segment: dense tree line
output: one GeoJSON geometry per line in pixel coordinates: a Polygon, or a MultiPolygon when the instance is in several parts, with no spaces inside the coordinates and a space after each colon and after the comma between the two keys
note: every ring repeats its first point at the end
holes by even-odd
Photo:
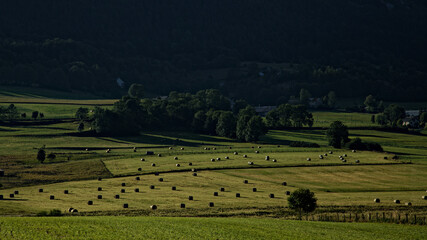
{"type": "Polygon", "coordinates": [[[81,0],[59,1],[2,0],[0,4],[0,85],[37,86],[62,90],[80,90],[121,96],[124,92],[119,90],[115,79],[120,78],[125,81],[125,90],[132,83],[144,84],[146,92],[165,95],[172,91],[189,91],[194,93],[201,89],[218,88],[229,97],[235,99],[245,99],[250,103],[275,105],[285,103],[290,96],[297,96],[301,88],[306,89],[314,96],[324,96],[333,90],[338,97],[358,97],[374,92],[383,100],[427,100],[423,90],[427,88],[427,63],[425,59],[427,52],[427,2],[419,0],[412,1],[378,0],[322,0],[291,1],[273,0],[197,1],[193,0],[173,1],[85,1],[81,0]]]}

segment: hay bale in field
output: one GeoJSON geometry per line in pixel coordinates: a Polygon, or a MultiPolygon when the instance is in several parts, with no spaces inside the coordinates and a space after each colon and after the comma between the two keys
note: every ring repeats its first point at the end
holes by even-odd
{"type": "Polygon", "coordinates": [[[218,158],[215,159],[218,161],[220,161],[222,159],[218,157],[218,158]]]}
{"type": "Polygon", "coordinates": [[[136,152],[138,150],[134,149],[133,148],[133,152],[136,152]]]}
{"type": "Polygon", "coordinates": [[[380,199],[379,198],[375,198],[374,201],[376,203],[380,203],[380,199]]]}
{"type": "Polygon", "coordinates": [[[234,152],[234,155],[238,155],[238,152],[234,152]]]}
{"type": "Polygon", "coordinates": [[[115,195],[114,197],[115,199],[119,199],[120,197],[120,195],[115,195]]]}
{"type": "Polygon", "coordinates": [[[180,167],[180,164],[176,164],[176,167],[180,167]]]}
{"type": "Polygon", "coordinates": [[[150,189],[155,189],[155,186],[154,185],[150,185],[150,189]]]}
{"type": "Polygon", "coordinates": [[[252,190],[253,192],[257,192],[257,188],[253,188],[252,190]]]}
{"type": "Polygon", "coordinates": [[[138,148],[134,147],[133,146],[133,150],[136,150],[138,148]]]}
{"type": "Polygon", "coordinates": [[[176,190],[176,187],[174,186],[173,185],[171,189],[174,191],[176,190]]]}
{"type": "Polygon", "coordinates": [[[159,157],[163,156],[159,153],[159,154],[156,155],[159,157]]]}
{"type": "Polygon", "coordinates": [[[93,201],[89,200],[91,201],[88,201],[88,205],[93,205],[93,201]]]}
{"type": "Polygon", "coordinates": [[[329,151],[329,154],[333,154],[333,151],[329,151]]]}
{"type": "Polygon", "coordinates": [[[355,151],[357,150],[352,150],[353,153],[357,152],[355,151]]]}
{"type": "Polygon", "coordinates": [[[197,176],[197,173],[194,172],[192,175],[193,176],[197,176]]]}
{"type": "Polygon", "coordinates": [[[141,158],[141,161],[145,161],[145,158],[141,158]]]}
{"type": "Polygon", "coordinates": [[[212,157],[211,162],[215,162],[215,158],[214,160],[212,157]]]}
{"type": "Polygon", "coordinates": [[[270,198],[274,198],[276,196],[274,194],[270,193],[269,196],[270,198]]]}
{"type": "Polygon", "coordinates": [[[406,202],[405,205],[408,206],[412,206],[412,203],[410,202],[406,202]]]}
{"type": "Polygon", "coordinates": [[[108,153],[112,150],[108,149],[107,148],[106,153],[108,153]]]}
{"type": "Polygon", "coordinates": [[[141,171],[142,171],[142,168],[139,168],[136,170],[141,171]]]}
{"type": "Polygon", "coordinates": [[[319,155],[319,158],[322,159],[323,159],[323,155],[319,155]]]}
{"type": "Polygon", "coordinates": [[[194,172],[197,172],[197,169],[194,168],[190,171],[194,172]]]}
{"type": "Polygon", "coordinates": [[[208,150],[206,146],[204,149],[204,150],[208,150]]]}
{"type": "Polygon", "coordinates": [[[102,178],[100,177],[98,177],[98,181],[102,181],[102,178]]]}
{"type": "Polygon", "coordinates": [[[324,156],[328,156],[327,152],[326,154],[325,152],[324,156]]]}
{"type": "Polygon", "coordinates": [[[70,192],[68,190],[64,190],[64,194],[68,194],[70,192]]]}
{"type": "Polygon", "coordinates": [[[347,154],[344,154],[343,157],[347,157],[347,154]]]}
{"type": "Polygon", "coordinates": [[[157,165],[154,163],[152,163],[151,166],[154,167],[157,165]]]}
{"type": "Polygon", "coordinates": [[[290,191],[286,191],[285,194],[286,195],[290,195],[292,193],[290,191]]]}
{"type": "Polygon", "coordinates": [[[134,191],[136,192],[140,192],[139,188],[135,188],[134,191]]]}
{"type": "Polygon", "coordinates": [[[231,145],[229,148],[230,149],[232,149],[231,145]]]}
{"type": "Polygon", "coordinates": [[[248,180],[244,180],[243,182],[244,184],[248,184],[248,180]]]}
{"type": "Polygon", "coordinates": [[[86,147],[85,151],[89,151],[88,147],[87,149],[86,147]]]}
{"type": "Polygon", "coordinates": [[[253,149],[256,147],[252,146],[250,147],[253,149]]]}
{"type": "Polygon", "coordinates": [[[258,146],[259,149],[263,147],[259,146],[258,146]]]}
{"type": "MultiPolygon", "coordinates": [[[[54,195],[50,195],[49,199],[52,200],[56,199],[55,198],[54,195]]],[[[12,195],[14,194],[10,194],[12,195]]],[[[13,197],[14,196],[12,196],[12,197],[13,197]]]]}
{"type": "Polygon", "coordinates": [[[174,160],[178,160],[178,156],[177,158],[175,155],[174,160]]]}
{"type": "Polygon", "coordinates": [[[102,195],[98,195],[97,198],[98,199],[102,199],[102,195]]]}
{"type": "Polygon", "coordinates": [[[153,210],[156,210],[157,208],[157,206],[156,205],[152,205],[149,207],[153,210]]]}
{"type": "Polygon", "coordinates": [[[162,178],[157,179],[160,181],[158,182],[163,182],[165,180],[162,178]]]}
{"type": "Polygon", "coordinates": [[[19,191],[15,190],[14,193],[16,195],[20,194],[19,193],[19,191]]]}
{"type": "Polygon", "coordinates": [[[125,193],[125,189],[121,189],[121,193],[125,193]]]}
{"type": "Polygon", "coordinates": [[[422,196],[422,199],[427,200],[427,196],[422,196]]]}
{"type": "Polygon", "coordinates": [[[359,163],[360,163],[360,160],[357,160],[354,162],[359,163]]]}
{"type": "Polygon", "coordinates": [[[399,204],[400,204],[400,200],[396,200],[398,199],[394,200],[394,203],[399,204]]]}
{"type": "Polygon", "coordinates": [[[227,156],[224,158],[228,160],[230,158],[227,156]]]}
{"type": "Polygon", "coordinates": [[[185,208],[187,206],[183,203],[181,203],[180,206],[180,208],[185,208]]]}
{"type": "Polygon", "coordinates": [[[215,147],[213,147],[213,150],[217,150],[217,148],[215,147]]]}
{"type": "Polygon", "coordinates": [[[273,159],[272,162],[277,162],[277,160],[275,159],[273,159]]]}
{"type": "Polygon", "coordinates": [[[154,155],[154,152],[152,151],[146,151],[146,155],[154,155]]]}
{"type": "Polygon", "coordinates": [[[78,210],[76,209],[74,209],[70,212],[73,213],[78,213],[78,210]]]}
{"type": "Polygon", "coordinates": [[[253,165],[255,163],[251,162],[248,162],[248,165],[253,165]]]}
{"type": "Polygon", "coordinates": [[[218,196],[218,192],[214,192],[213,194],[214,196],[218,196]]]}
{"type": "Polygon", "coordinates": [[[140,179],[140,177],[136,177],[135,180],[139,181],[140,179]]]}
{"type": "Polygon", "coordinates": [[[170,147],[169,146],[169,150],[172,150],[174,148],[170,147]]]}
{"type": "Polygon", "coordinates": [[[220,190],[222,192],[226,191],[225,190],[225,188],[221,187],[220,190]]]}
{"type": "Polygon", "coordinates": [[[214,203],[212,202],[210,202],[209,205],[209,207],[214,207],[214,203]]]}
{"type": "Polygon", "coordinates": [[[41,194],[44,190],[42,188],[38,190],[41,194]]]}
{"type": "Polygon", "coordinates": [[[346,161],[346,159],[344,159],[341,161],[345,163],[346,161]]]}
{"type": "Polygon", "coordinates": [[[182,150],[184,150],[184,147],[179,148],[182,150]]]}
{"type": "Polygon", "coordinates": [[[123,206],[123,208],[128,208],[130,206],[126,203],[124,203],[123,206]]]}
{"type": "Polygon", "coordinates": [[[188,200],[192,201],[193,200],[193,196],[190,196],[189,195],[188,200]]]}
{"type": "Polygon", "coordinates": [[[287,186],[287,182],[282,182],[282,186],[287,186]]]}
{"type": "Polygon", "coordinates": [[[3,169],[0,169],[0,177],[3,177],[5,174],[3,169]]]}
{"type": "Polygon", "coordinates": [[[3,195],[0,195],[0,200],[3,200],[4,199],[3,195]]]}
{"type": "Polygon", "coordinates": [[[384,156],[384,159],[387,160],[389,158],[386,156],[384,156]]]}
{"type": "Polygon", "coordinates": [[[102,187],[98,187],[97,189],[98,191],[102,191],[103,190],[102,187]]]}
{"type": "Polygon", "coordinates": [[[236,197],[239,198],[240,198],[240,193],[236,193],[236,197]]]}
{"type": "Polygon", "coordinates": [[[190,163],[187,164],[190,166],[194,165],[190,162],[190,163]]]}
{"type": "Polygon", "coordinates": [[[243,158],[247,158],[247,155],[245,154],[244,153],[243,158]]]}
{"type": "Polygon", "coordinates": [[[311,161],[311,158],[307,158],[307,161],[311,161]]]}
{"type": "Polygon", "coordinates": [[[121,183],[121,186],[126,186],[126,183],[121,183]]]}
{"type": "Polygon", "coordinates": [[[259,151],[257,150],[254,152],[257,154],[259,154],[259,151]]]}
{"type": "Polygon", "coordinates": [[[68,211],[69,212],[71,213],[73,209],[74,211],[74,208],[69,208],[68,211]]]}
{"type": "Polygon", "coordinates": [[[270,157],[269,156],[265,156],[265,160],[270,160],[270,157]]]}

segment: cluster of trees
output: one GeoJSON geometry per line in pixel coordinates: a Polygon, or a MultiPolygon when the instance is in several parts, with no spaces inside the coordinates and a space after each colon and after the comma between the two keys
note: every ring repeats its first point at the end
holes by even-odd
{"type": "Polygon", "coordinates": [[[427,70],[425,57],[427,53],[427,5],[425,1],[393,1],[391,10],[385,0],[276,1],[246,0],[227,1],[223,0],[205,2],[186,0],[166,3],[161,1],[152,2],[133,0],[122,2],[108,0],[102,1],[83,1],[79,0],[61,1],[2,0],[0,4],[0,85],[36,86],[64,90],[80,90],[122,96],[115,81],[119,77],[127,84],[135,82],[143,84],[148,92],[164,95],[172,91],[190,91],[194,93],[201,89],[220,88],[223,93],[234,99],[242,98],[253,104],[278,105],[293,95],[297,96],[301,88],[307,89],[315,96],[325,96],[332,90],[340,97],[362,97],[374,91],[384,100],[425,100],[427,70]]]}
{"type": "Polygon", "coordinates": [[[305,105],[298,105],[282,104],[275,109],[267,113],[266,118],[266,124],[269,128],[276,129],[282,129],[292,127],[301,127],[305,126],[312,127],[314,120],[312,114],[308,112],[305,105]]]}
{"type": "Polygon", "coordinates": [[[19,117],[19,113],[15,105],[13,104],[11,104],[7,107],[0,106],[0,121],[3,120],[8,120],[8,121],[17,119],[19,117]]]}
{"type": "Polygon", "coordinates": [[[384,104],[382,100],[378,101],[373,95],[368,95],[365,99],[364,103],[366,111],[371,113],[382,112],[384,109],[384,104]]]}
{"type": "MultiPolygon", "coordinates": [[[[335,92],[333,91],[329,91],[327,95],[323,96],[321,99],[321,105],[319,106],[315,106],[318,108],[327,108],[331,109],[334,108],[337,101],[337,97],[335,92]]],[[[312,96],[309,90],[302,88],[299,93],[299,102],[304,105],[309,106],[309,101],[312,96]]]]}
{"type": "Polygon", "coordinates": [[[404,108],[398,105],[392,104],[385,108],[383,112],[383,113],[377,115],[375,121],[379,124],[385,126],[383,125],[388,125],[394,127],[401,127],[402,125],[402,119],[406,117],[406,113],[404,108]]]}

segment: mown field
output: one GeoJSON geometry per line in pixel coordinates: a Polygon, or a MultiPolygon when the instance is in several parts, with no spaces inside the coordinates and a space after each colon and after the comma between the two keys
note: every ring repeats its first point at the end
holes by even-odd
{"type": "Polygon", "coordinates": [[[359,239],[412,239],[423,239],[427,233],[427,228],[423,226],[416,226],[374,223],[341,223],[294,221],[275,219],[235,218],[194,218],[122,217],[48,217],[44,218],[0,218],[0,234],[3,239],[359,239]]]}

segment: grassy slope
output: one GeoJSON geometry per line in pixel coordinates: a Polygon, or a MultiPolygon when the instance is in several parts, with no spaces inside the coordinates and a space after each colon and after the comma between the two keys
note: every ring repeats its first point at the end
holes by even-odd
{"type": "Polygon", "coordinates": [[[427,233],[427,228],[420,226],[414,226],[372,223],[340,223],[320,222],[286,221],[274,219],[221,218],[182,218],[128,217],[66,217],[58,218],[4,218],[0,220],[2,239],[359,239],[423,239],[427,233]]]}

